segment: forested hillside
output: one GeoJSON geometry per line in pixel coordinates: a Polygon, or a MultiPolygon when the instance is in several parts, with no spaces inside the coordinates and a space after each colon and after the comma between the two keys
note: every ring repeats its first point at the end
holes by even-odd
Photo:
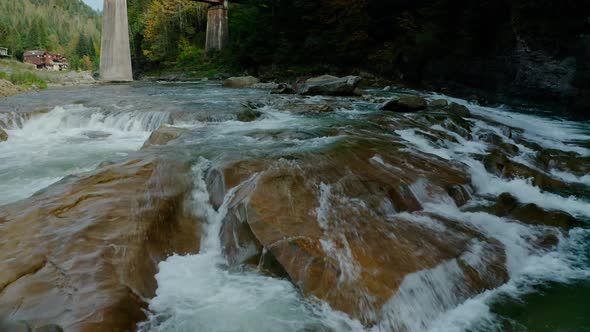
{"type": "Polygon", "coordinates": [[[99,14],[80,0],[0,0],[0,46],[8,47],[11,53],[20,59],[24,51],[35,49],[52,51],[67,55],[72,68],[96,69],[99,62],[98,56],[100,45],[100,28],[101,20],[99,14]]]}

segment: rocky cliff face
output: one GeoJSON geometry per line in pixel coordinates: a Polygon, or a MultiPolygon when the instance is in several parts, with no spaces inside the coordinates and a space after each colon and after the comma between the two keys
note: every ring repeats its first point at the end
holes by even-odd
{"type": "Polygon", "coordinates": [[[544,104],[553,110],[583,118],[590,118],[590,77],[587,58],[590,58],[590,31],[589,4],[582,1],[543,1],[515,0],[472,2],[463,1],[450,3],[444,0],[416,3],[405,8],[406,27],[394,40],[394,45],[401,47],[401,55],[397,61],[397,74],[403,81],[466,96],[473,94],[478,95],[480,99],[492,102],[506,102],[523,101],[540,105],[544,104]]]}

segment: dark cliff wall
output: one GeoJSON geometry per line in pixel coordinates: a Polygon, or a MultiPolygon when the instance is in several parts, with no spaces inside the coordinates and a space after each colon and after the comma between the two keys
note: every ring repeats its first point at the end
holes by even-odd
{"type": "Polygon", "coordinates": [[[453,92],[466,94],[470,90],[487,95],[486,99],[504,101],[521,99],[529,102],[554,105],[560,111],[590,117],[590,1],[582,0],[326,0],[319,1],[284,0],[253,0],[233,9],[234,22],[230,19],[234,55],[246,64],[286,64],[332,65],[336,67],[359,67],[406,84],[437,89],[445,88],[453,92]]]}
{"type": "Polygon", "coordinates": [[[415,56],[405,56],[398,67],[410,82],[439,88],[445,87],[458,92],[473,88],[492,93],[491,97],[503,101],[516,98],[535,103],[550,103],[560,111],[590,118],[590,78],[589,71],[590,49],[590,15],[589,4],[581,1],[545,1],[513,0],[509,1],[493,1],[463,2],[463,6],[451,5],[449,1],[440,1],[426,6],[439,9],[430,12],[435,17],[422,17],[419,25],[426,26],[431,22],[435,22],[435,29],[439,29],[440,41],[445,45],[430,45],[424,48],[414,44],[408,53],[417,52],[415,56]],[[447,21],[438,21],[443,16],[447,21]]]}

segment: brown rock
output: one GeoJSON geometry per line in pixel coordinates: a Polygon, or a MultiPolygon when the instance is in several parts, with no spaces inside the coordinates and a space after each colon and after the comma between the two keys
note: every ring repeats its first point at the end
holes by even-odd
{"type": "Polygon", "coordinates": [[[136,160],[105,167],[88,174],[62,180],[30,198],[14,204],[0,207],[0,225],[3,235],[0,241],[0,259],[3,263],[0,272],[0,317],[15,321],[25,321],[33,328],[56,324],[67,330],[82,331],[134,331],[136,323],[145,319],[145,299],[153,297],[157,285],[154,277],[158,263],[174,253],[193,253],[199,249],[199,223],[184,209],[184,202],[191,189],[190,167],[181,163],[163,160],[136,160]]]}
{"type": "Polygon", "coordinates": [[[563,228],[564,229],[568,229],[577,224],[577,220],[569,214],[563,211],[545,210],[535,204],[522,204],[514,197],[508,193],[502,193],[498,198],[494,205],[485,210],[489,212],[502,217],[508,217],[528,224],[543,225],[563,228]]]}
{"type": "Polygon", "coordinates": [[[153,146],[157,146],[166,145],[170,142],[178,138],[188,130],[176,127],[162,126],[157,130],[153,132],[145,143],[142,147],[142,150],[153,146]]]}
{"type": "Polygon", "coordinates": [[[329,75],[325,74],[327,75],[323,75],[316,77],[310,78],[305,81],[305,83],[314,83],[326,81],[335,80],[336,80],[340,78],[332,75],[329,75]]]}
{"type": "Polygon", "coordinates": [[[441,188],[464,185],[470,181],[457,170],[446,167],[437,161],[429,160],[370,142],[352,140],[319,156],[301,155],[290,161],[239,163],[225,170],[227,188],[242,182],[229,206],[229,211],[222,230],[222,239],[226,252],[232,263],[253,262],[274,274],[286,277],[307,296],[315,296],[328,302],[333,308],[345,312],[369,325],[374,323],[381,308],[396,292],[406,277],[413,273],[430,269],[455,259],[468,251],[473,240],[482,241],[487,254],[485,266],[476,268],[464,262],[459,263],[465,274],[466,294],[475,294],[505,281],[507,277],[504,267],[505,258],[501,244],[494,240],[485,238],[459,223],[418,212],[421,200],[428,199],[423,195],[434,196],[446,194],[441,188]],[[414,180],[428,171],[437,176],[415,189],[414,180]],[[378,162],[370,161],[376,152],[381,156],[378,162]],[[441,226],[435,230],[426,225],[430,222],[441,226]],[[393,215],[401,209],[416,212],[393,215]]]}
{"type": "Polygon", "coordinates": [[[223,87],[232,88],[247,88],[252,86],[260,82],[258,78],[250,76],[245,76],[243,77],[231,77],[227,79],[223,82],[223,87]]]}
{"type": "Polygon", "coordinates": [[[285,105],[281,107],[281,111],[282,110],[294,113],[326,113],[333,112],[335,109],[331,105],[325,104],[315,104],[301,103],[295,102],[291,103],[285,105]]]}
{"type": "Polygon", "coordinates": [[[425,98],[418,96],[402,96],[397,99],[394,99],[390,101],[385,103],[381,108],[382,110],[398,112],[414,112],[426,109],[427,106],[427,102],[425,98]]]}
{"type": "Polygon", "coordinates": [[[221,171],[216,168],[208,170],[205,180],[207,188],[210,198],[210,202],[212,206],[217,210],[223,203],[225,195],[225,187],[223,175],[221,171]]]}
{"type": "Polygon", "coordinates": [[[8,135],[1,127],[0,129],[0,142],[2,142],[8,140],[8,135]]]}
{"type": "Polygon", "coordinates": [[[547,175],[542,172],[511,160],[500,150],[496,149],[489,153],[484,159],[484,165],[488,171],[504,178],[519,178],[532,179],[533,184],[544,190],[566,189],[570,186],[563,181],[557,180],[547,175]]]}

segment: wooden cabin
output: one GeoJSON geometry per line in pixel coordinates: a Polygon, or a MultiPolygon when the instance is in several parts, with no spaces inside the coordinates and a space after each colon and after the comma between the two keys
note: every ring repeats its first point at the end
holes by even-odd
{"type": "Polygon", "coordinates": [[[67,58],[61,54],[44,51],[36,50],[26,51],[23,56],[23,62],[35,65],[37,69],[45,70],[60,71],[68,69],[67,58]]]}

